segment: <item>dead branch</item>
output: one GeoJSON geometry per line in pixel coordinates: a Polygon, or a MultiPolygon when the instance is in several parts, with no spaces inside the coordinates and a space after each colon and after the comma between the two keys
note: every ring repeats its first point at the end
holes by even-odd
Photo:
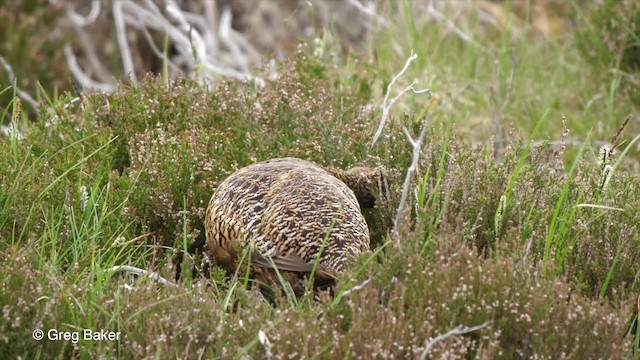
{"type": "Polygon", "coordinates": [[[435,8],[433,4],[435,1],[431,0],[427,8],[427,13],[438,22],[444,25],[457,36],[462,40],[467,43],[477,48],[486,52],[486,50],[481,44],[476,41],[468,34],[455,25],[456,24],[435,8]]]}
{"type": "Polygon", "coordinates": [[[90,12],[86,17],[79,14],[71,7],[68,7],[66,12],[68,17],[75,26],[81,27],[85,27],[90,25],[94,23],[98,18],[100,14],[101,10],[101,0],[92,0],[91,4],[91,8],[90,12]]]}
{"type": "Polygon", "coordinates": [[[430,119],[429,113],[427,114],[421,131],[417,140],[414,139],[409,132],[406,127],[403,127],[403,132],[412,146],[413,150],[412,157],[412,161],[410,166],[407,170],[406,176],[404,181],[400,203],[398,207],[392,231],[392,236],[396,242],[396,246],[400,249],[399,228],[400,224],[408,196],[410,185],[417,166],[422,147],[423,141],[425,137],[430,119]]]}
{"type": "MultiPolygon", "coordinates": [[[[531,144],[532,148],[538,148],[544,146],[556,147],[560,147],[568,145],[575,146],[580,146],[585,142],[582,140],[571,140],[549,141],[545,140],[543,141],[536,141],[531,144]]],[[[608,145],[611,143],[607,141],[595,141],[591,144],[594,144],[598,148],[604,145],[608,145]]]]}
{"type": "MultiPolygon", "coordinates": [[[[149,44],[152,51],[158,58],[164,58],[165,56],[163,52],[157,46],[152,38],[150,33],[149,33],[148,29],[143,27],[141,30],[143,33],[148,44],[149,44]]],[[[169,68],[175,72],[176,72],[180,71],[179,66],[169,59],[166,59],[168,68],[169,68]]]]}
{"type": "Polygon", "coordinates": [[[511,66],[511,71],[507,83],[507,89],[504,98],[501,92],[500,79],[500,66],[498,60],[495,61],[494,73],[489,102],[492,113],[492,119],[495,130],[495,135],[493,156],[496,160],[500,158],[504,150],[505,139],[502,123],[506,106],[513,96],[513,87],[516,71],[519,66],[519,61],[516,59],[513,51],[510,52],[511,66]]]}
{"type": "Polygon", "coordinates": [[[373,146],[380,136],[388,118],[390,109],[402,95],[411,90],[415,94],[427,93],[431,95],[431,89],[416,90],[412,87],[416,83],[415,79],[409,86],[405,88],[395,97],[389,101],[389,97],[393,86],[400,76],[404,74],[412,62],[417,59],[417,55],[412,50],[410,55],[401,71],[393,77],[392,81],[388,84],[385,96],[381,106],[383,111],[378,128],[372,140],[370,147],[374,147],[373,146]]]}
{"type": "Polygon", "coordinates": [[[348,0],[347,2],[359,11],[373,19],[379,24],[384,26],[385,28],[389,28],[389,22],[383,17],[378,14],[375,10],[375,6],[374,2],[370,2],[366,4],[366,5],[357,0],[348,0]]]}
{"type": "Polygon", "coordinates": [[[430,339],[427,343],[420,357],[421,360],[425,360],[434,345],[438,342],[448,338],[452,336],[457,336],[462,335],[482,329],[488,326],[491,322],[487,321],[476,326],[468,327],[464,327],[458,326],[450,330],[444,334],[439,335],[434,338],[430,339]]]}
{"type": "Polygon", "coordinates": [[[609,69],[609,72],[615,75],[619,75],[620,76],[632,84],[636,86],[640,86],[640,77],[634,75],[634,74],[622,71],[622,70],[615,68],[611,68],[613,69],[609,69]]]}
{"type": "Polygon", "coordinates": [[[11,84],[10,86],[14,87],[17,95],[30,106],[35,113],[39,115],[39,110],[38,103],[32,96],[18,87],[15,75],[12,68],[0,54],[0,65],[2,65],[6,72],[9,80],[11,84]]]}
{"type": "Polygon", "coordinates": [[[372,281],[372,280],[371,276],[358,285],[356,285],[349,289],[343,292],[335,301],[335,303],[338,303],[349,296],[353,293],[361,290],[362,289],[372,281]]]}
{"type": "Polygon", "coordinates": [[[78,63],[77,59],[70,46],[67,44],[64,48],[64,52],[67,59],[67,65],[69,69],[82,88],[96,90],[104,92],[111,92],[115,90],[115,85],[94,81],[91,77],[84,72],[78,63]]]}
{"type": "Polygon", "coordinates": [[[129,45],[126,32],[126,25],[123,16],[123,8],[125,3],[124,0],[114,0],[112,8],[114,21],[117,38],[117,42],[119,47],[124,69],[124,72],[129,78],[134,85],[138,84],[137,78],[129,45]]]}
{"type": "MultiPolygon", "coordinates": [[[[170,80],[174,80],[181,72],[190,78],[194,78],[206,87],[221,76],[233,78],[239,81],[250,81],[259,86],[264,85],[264,81],[251,73],[250,69],[262,61],[260,53],[249,43],[244,36],[231,27],[232,14],[228,9],[218,13],[213,3],[205,6],[206,14],[191,13],[182,9],[175,0],[166,0],[161,5],[151,0],[137,2],[122,0],[114,0],[111,9],[118,48],[124,72],[132,84],[137,84],[137,75],[141,69],[137,69],[128,32],[133,31],[141,32],[151,47],[152,54],[167,62],[172,71],[170,80]],[[151,30],[166,34],[175,52],[171,54],[171,59],[165,59],[169,55],[164,51],[160,51],[151,38],[151,30]]],[[[104,76],[107,71],[92,45],[82,34],[86,32],[86,27],[92,25],[101,14],[100,0],[93,0],[91,10],[86,17],[78,14],[68,4],[67,16],[77,31],[83,53],[87,56],[89,69],[85,69],[81,67],[72,51],[65,49],[68,66],[79,84],[85,88],[102,91],[114,91],[115,85],[110,81],[112,75],[104,76]],[[90,74],[97,75],[103,81],[95,81],[90,74]]]]}
{"type": "Polygon", "coordinates": [[[177,285],[159,275],[158,273],[149,271],[135,267],[127,265],[122,265],[116,266],[110,268],[105,271],[110,272],[119,272],[123,271],[135,274],[141,276],[146,276],[150,278],[163,285],[172,286],[177,286],[177,285]]]}

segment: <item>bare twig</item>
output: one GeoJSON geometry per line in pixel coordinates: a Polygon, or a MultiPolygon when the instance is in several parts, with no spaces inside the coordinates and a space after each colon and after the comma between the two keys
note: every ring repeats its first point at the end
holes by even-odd
{"type": "MultiPolygon", "coordinates": [[[[526,262],[531,250],[532,245],[533,241],[535,238],[534,236],[530,236],[530,238],[527,242],[524,254],[522,258],[519,262],[520,268],[522,269],[526,267],[526,262]]],[[[512,275],[515,279],[518,269],[518,267],[514,267],[512,274],[512,275]]]]}
{"type": "Polygon", "coordinates": [[[401,71],[393,77],[392,81],[388,84],[385,96],[382,105],[381,105],[383,113],[377,130],[373,138],[370,146],[373,147],[381,134],[389,114],[390,109],[400,97],[408,91],[412,91],[414,94],[427,93],[431,95],[431,89],[416,90],[412,87],[417,81],[412,82],[409,86],[405,88],[395,97],[389,101],[389,97],[391,92],[392,87],[398,79],[401,76],[405,73],[412,61],[417,60],[417,55],[412,50],[410,55],[401,71]]]}
{"type": "MultiPolygon", "coordinates": [[[[150,33],[154,31],[166,34],[175,52],[172,52],[171,59],[166,59],[172,71],[170,80],[175,79],[181,71],[188,77],[195,78],[203,85],[207,86],[221,76],[234,78],[240,81],[250,81],[260,86],[265,85],[262,79],[251,74],[250,69],[262,61],[260,53],[249,43],[244,36],[231,27],[231,11],[218,13],[215,8],[215,4],[207,2],[206,14],[191,13],[182,9],[175,0],[167,0],[160,2],[145,0],[138,2],[119,0],[114,0],[112,6],[113,20],[117,38],[117,44],[122,61],[124,72],[133,84],[137,84],[136,65],[132,51],[133,47],[126,32],[135,31],[142,32],[152,49],[154,55],[164,60],[166,54],[158,49],[152,40],[150,33]]],[[[67,63],[75,78],[84,88],[103,91],[113,91],[115,87],[110,81],[112,77],[105,69],[92,44],[86,41],[85,28],[95,22],[101,13],[100,2],[93,0],[91,11],[87,17],[78,14],[68,4],[67,16],[75,27],[82,47],[90,68],[82,69],[73,52],[66,50],[67,63]],[[91,76],[97,76],[101,81],[94,80],[91,76]]]]}
{"type": "Polygon", "coordinates": [[[4,125],[0,124],[0,135],[2,135],[8,137],[13,137],[17,140],[22,140],[23,136],[20,130],[13,121],[7,124],[9,125],[4,125]]]}
{"type": "Polygon", "coordinates": [[[412,178],[417,166],[424,138],[426,134],[430,119],[429,113],[425,117],[424,124],[417,140],[412,137],[406,127],[403,127],[403,132],[412,146],[413,150],[411,164],[407,171],[403,186],[401,198],[397,211],[392,232],[392,236],[396,242],[396,246],[400,249],[399,228],[400,224],[407,199],[412,178]]]}
{"type": "Polygon", "coordinates": [[[483,323],[475,326],[469,327],[464,327],[458,326],[450,330],[444,334],[439,335],[434,338],[430,339],[427,343],[420,357],[421,360],[425,360],[434,345],[438,342],[448,338],[452,336],[457,336],[462,335],[482,329],[488,326],[491,322],[487,321],[483,323]]]}
{"type": "Polygon", "coordinates": [[[486,50],[481,44],[477,42],[468,34],[463,31],[459,28],[449,19],[443,14],[434,8],[433,2],[435,1],[431,0],[427,8],[427,13],[433,17],[437,21],[445,25],[448,29],[452,31],[462,40],[472,45],[477,48],[482,50],[486,52],[486,50]]]}
{"type": "Polygon", "coordinates": [[[152,279],[163,285],[172,286],[174,287],[178,285],[164,278],[155,272],[151,272],[146,270],[131,266],[125,265],[115,266],[110,268],[105,271],[110,272],[118,272],[123,271],[135,274],[141,276],[147,276],[152,279]]]}
{"type": "MultiPolygon", "coordinates": [[[[119,266],[115,266],[106,270],[108,272],[118,272],[123,271],[135,274],[141,276],[147,276],[150,278],[163,285],[173,287],[178,287],[178,285],[164,278],[155,272],[151,272],[146,270],[131,266],[127,265],[123,265],[119,266]]],[[[194,300],[201,303],[205,302],[204,298],[198,297],[194,297],[194,300]]],[[[134,289],[124,283],[124,288],[130,291],[134,289]]]]}
{"type": "MultiPolygon", "coordinates": [[[[85,59],[89,64],[91,71],[98,81],[104,84],[113,84],[114,80],[108,69],[101,63],[100,57],[96,52],[96,45],[87,32],[85,28],[81,27],[80,24],[75,24],[72,19],[72,24],[74,25],[74,29],[77,35],[78,45],[82,50],[85,59]]],[[[67,63],[69,67],[70,61],[77,64],[77,60],[75,60],[75,56],[71,60],[65,51],[65,56],[67,56],[67,63]]],[[[85,72],[81,70],[79,66],[74,69],[69,69],[72,71],[79,72],[85,75],[85,72]]],[[[86,74],[85,77],[90,78],[86,74]]]]}
{"type": "Polygon", "coordinates": [[[636,76],[635,75],[621,70],[616,68],[611,68],[613,69],[609,69],[609,72],[615,75],[619,75],[623,78],[630,82],[632,84],[636,86],[640,86],[640,77],[636,76]]]}
{"type": "Polygon", "coordinates": [[[178,72],[179,70],[179,66],[169,59],[165,59],[165,55],[163,51],[158,48],[151,36],[151,35],[146,27],[142,27],[141,29],[153,53],[159,58],[163,59],[163,61],[167,61],[167,66],[173,70],[173,71],[178,72]]]}
{"type": "Polygon", "coordinates": [[[493,84],[490,95],[489,102],[492,112],[492,118],[495,129],[495,135],[493,156],[496,160],[501,157],[504,147],[504,131],[502,127],[502,120],[504,116],[504,112],[507,105],[511,99],[513,94],[513,87],[516,71],[519,66],[519,61],[516,59],[513,51],[510,52],[511,64],[511,70],[509,78],[507,81],[507,90],[503,99],[502,96],[500,86],[500,66],[498,60],[495,61],[495,65],[493,79],[493,84]],[[499,101],[499,105],[495,103],[499,101]]]}
{"type": "Polygon", "coordinates": [[[359,284],[354,286],[351,288],[343,292],[335,302],[337,303],[341,301],[342,299],[347,297],[351,295],[353,293],[362,289],[372,281],[372,278],[368,278],[359,284]]]}
{"type": "MultiPolygon", "coordinates": [[[[580,140],[572,140],[564,141],[566,140],[554,141],[548,141],[536,141],[532,143],[532,148],[538,148],[547,145],[553,147],[559,147],[567,145],[576,146],[580,146],[585,142],[580,140]]],[[[606,141],[595,141],[593,144],[597,147],[604,145],[609,145],[610,143],[606,141]]]]}
{"type": "Polygon", "coordinates": [[[12,68],[0,54],[0,65],[2,65],[6,72],[11,85],[9,85],[15,87],[16,94],[31,107],[34,112],[38,115],[39,111],[38,102],[30,95],[26,92],[22,90],[18,87],[15,75],[12,68]]]}
{"type": "Polygon", "coordinates": [[[138,82],[129,45],[127,37],[125,21],[123,15],[123,0],[115,0],[112,8],[117,38],[124,69],[124,73],[128,76],[133,84],[137,85],[138,82]]]}
{"type": "Polygon", "coordinates": [[[71,48],[67,43],[64,48],[64,52],[67,59],[67,65],[71,72],[82,88],[89,89],[97,90],[105,92],[111,92],[116,89],[115,85],[105,83],[101,83],[94,80],[84,72],[78,63],[76,57],[71,48]]]}
{"type": "Polygon", "coordinates": [[[100,14],[101,10],[101,0],[92,0],[91,4],[91,8],[90,12],[86,17],[79,14],[72,8],[70,7],[67,8],[67,15],[74,24],[79,27],[85,27],[92,24],[96,21],[100,14]]]}
{"type": "Polygon", "coordinates": [[[229,7],[225,7],[222,12],[220,20],[220,25],[218,34],[221,42],[229,48],[232,55],[234,59],[236,59],[241,71],[248,73],[248,60],[246,56],[241,52],[240,47],[238,43],[234,41],[233,36],[231,25],[232,20],[232,16],[231,11],[229,7]]]}
{"type": "Polygon", "coordinates": [[[375,12],[374,3],[375,2],[371,2],[366,5],[362,4],[359,0],[348,0],[347,2],[355,8],[364,14],[376,20],[380,24],[387,28],[390,26],[387,20],[375,12]]]}
{"type": "Polygon", "coordinates": [[[453,108],[454,103],[457,99],[459,97],[471,86],[471,83],[467,83],[457,90],[452,93],[452,95],[447,98],[443,100],[442,105],[443,107],[447,107],[449,110],[454,111],[454,106],[453,108]]]}
{"type": "Polygon", "coordinates": [[[205,16],[207,21],[210,28],[215,29],[217,26],[218,21],[218,17],[216,3],[215,1],[204,1],[203,5],[205,9],[205,16]]]}
{"type": "Polygon", "coordinates": [[[520,63],[516,58],[513,49],[510,53],[511,66],[511,70],[507,85],[507,92],[506,96],[503,101],[500,108],[500,112],[503,113],[507,104],[511,99],[513,95],[513,86],[516,72],[519,67],[520,63]]]}

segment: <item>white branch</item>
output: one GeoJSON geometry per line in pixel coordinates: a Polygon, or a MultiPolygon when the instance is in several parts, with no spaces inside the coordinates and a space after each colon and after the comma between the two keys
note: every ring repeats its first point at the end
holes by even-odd
{"type": "MultiPolygon", "coordinates": [[[[202,4],[205,8],[205,17],[208,24],[207,26],[212,29],[215,29],[218,21],[217,10],[216,3],[213,1],[206,1],[202,4]]],[[[214,40],[215,42],[215,38],[214,36],[214,40]]]]}
{"type": "Polygon", "coordinates": [[[152,51],[157,57],[167,61],[167,66],[176,72],[179,71],[179,67],[172,61],[169,58],[165,59],[165,55],[163,51],[159,49],[158,48],[151,36],[151,35],[146,27],[142,27],[141,29],[147,41],[147,42],[150,46],[152,51]]]}
{"type": "Polygon", "coordinates": [[[177,286],[177,285],[159,275],[158,273],[149,271],[135,267],[126,265],[119,266],[115,266],[110,268],[105,271],[110,272],[119,272],[123,271],[135,274],[141,276],[147,276],[152,279],[163,285],[173,286],[177,286]]]}
{"type": "MultiPolygon", "coordinates": [[[[115,266],[106,270],[108,272],[118,272],[123,271],[135,274],[141,276],[146,276],[165,286],[178,287],[178,285],[164,278],[155,272],[150,272],[146,270],[131,266],[127,265],[123,265],[119,266],[115,266]]],[[[198,297],[193,298],[198,302],[203,303],[206,301],[202,298],[198,297]]],[[[124,288],[130,291],[133,290],[131,287],[124,283],[124,288]]]]}
{"type": "Polygon", "coordinates": [[[502,154],[505,140],[502,125],[502,119],[503,119],[506,106],[512,97],[513,91],[513,87],[516,71],[519,66],[519,64],[512,50],[510,54],[511,60],[511,70],[510,75],[507,81],[507,87],[506,94],[501,94],[500,77],[500,65],[497,59],[495,61],[493,78],[493,82],[489,99],[489,103],[492,113],[492,120],[494,124],[495,133],[494,148],[493,156],[496,160],[500,158],[502,154]],[[495,104],[499,101],[499,105],[495,104]]]}
{"type": "Polygon", "coordinates": [[[67,8],[67,15],[74,25],[80,27],[85,27],[94,23],[97,19],[101,11],[101,4],[100,0],[92,0],[90,13],[85,17],[79,14],[73,9],[71,7],[67,8]]]}
{"type": "Polygon", "coordinates": [[[452,336],[457,336],[462,335],[485,328],[491,323],[488,321],[478,325],[470,327],[464,327],[458,326],[452,329],[447,332],[429,340],[426,345],[420,357],[420,360],[426,360],[428,354],[436,343],[452,336]]]}
{"type": "MultiPolygon", "coordinates": [[[[77,35],[79,46],[82,47],[84,57],[90,67],[94,77],[97,77],[98,81],[105,83],[110,83],[113,79],[113,77],[101,62],[100,57],[96,53],[96,45],[101,46],[101,44],[94,44],[94,41],[85,29],[81,25],[83,24],[76,24],[72,19],[71,22],[74,26],[74,29],[77,35]]],[[[84,73],[78,66],[75,70],[84,73]]],[[[73,62],[77,64],[77,60],[73,62]]]]}
{"type": "Polygon", "coordinates": [[[207,19],[202,17],[202,15],[188,12],[184,11],[183,14],[184,18],[194,27],[198,29],[206,46],[208,51],[213,48],[218,48],[219,44],[217,39],[217,35],[214,31],[210,31],[209,28],[210,26],[207,19]]]}
{"type": "Polygon", "coordinates": [[[114,91],[116,87],[111,84],[96,82],[82,70],[70,46],[71,45],[66,44],[64,48],[64,52],[67,59],[67,65],[71,72],[79,83],[82,88],[99,90],[105,92],[110,92],[114,91]]]}
{"type": "Polygon", "coordinates": [[[433,17],[437,21],[446,25],[448,29],[452,31],[462,40],[468,43],[481,50],[486,51],[486,50],[481,44],[477,42],[469,35],[460,29],[449,19],[440,12],[434,8],[433,4],[434,0],[431,0],[427,8],[427,13],[433,17]]]}
{"type": "Polygon", "coordinates": [[[367,6],[363,5],[360,1],[356,0],[348,0],[348,3],[361,12],[366,15],[376,20],[380,24],[388,28],[389,24],[387,20],[375,12],[374,2],[369,2],[367,6]]]}
{"type": "Polygon", "coordinates": [[[362,289],[372,281],[372,279],[368,278],[361,283],[357,285],[356,285],[349,289],[343,292],[340,296],[337,301],[338,302],[345,298],[349,296],[353,293],[362,289]]]}
{"type": "Polygon", "coordinates": [[[36,114],[40,113],[39,112],[38,102],[26,92],[22,90],[18,87],[15,75],[11,66],[5,61],[4,57],[0,56],[0,65],[2,65],[7,73],[8,78],[11,84],[10,86],[14,87],[17,95],[31,107],[36,114]]]}
{"type": "Polygon", "coordinates": [[[236,42],[232,40],[232,31],[231,27],[232,17],[231,10],[227,7],[225,7],[222,12],[220,20],[219,32],[218,33],[221,42],[225,44],[230,50],[231,54],[238,64],[242,72],[248,73],[247,60],[240,50],[239,46],[236,42]]]}
{"type": "Polygon", "coordinates": [[[131,80],[133,84],[137,85],[138,83],[130,48],[127,37],[125,20],[123,16],[123,0],[115,0],[113,4],[113,15],[118,43],[125,73],[131,80]]]}
{"type": "MultiPolygon", "coordinates": [[[[231,27],[231,12],[227,10],[219,15],[215,10],[215,4],[207,4],[205,14],[191,13],[180,8],[176,0],[166,0],[162,2],[143,0],[139,2],[124,0],[114,0],[112,5],[113,21],[117,37],[117,44],[122,61],[123,71],[133,84],[137,84],[136,64],[132,46],[127,35],[128,31],[141,31],[151,45],[153,54],[164,60],[166,54],[155,45],[150,34],[151,30],[166,34],[176,53],[171,55],[169,65],[173,71],[171,80],[182,70],[188,78],[196,78],[203,86],[208,86],[221,76],[234,78],[240,81],[251,81],[260,87],[265,84],[264,80],[253,75],[249,70],[255,65],[259,64],[262,59],[260,54],[245,37],[231,27]]],[[[97,82],[91,78],[105,73],[104,67],[89,43],[81,41],[88,60],[88,69],[82,69],[72,52],[67,51],[67,64],[76,78],[84,87],[106,91],[112,91],[114,86],[97,82]]],[[[67,4],[67,16],[78,31],[78,36],[82,39],[84,27],[93,23],[100,14],[100,1],[93,0],[91,12],[85,17],[77,13],[67,4]]],[[[108,82],[112,75],[98,77],[104,82],[108,82]]]]}
{"type": "Polygon", "coordinates": [[[430,116],[427,114],[421,131],[417,140],[413,138],[405,127],[403,127],[403,132],[412,146],[413,150],[412,155],[412,161],[410,166],[407,171],[402,190],[402,193],[400,203],[398,207],[392,231],[392,237],[396,240],[396,245],[399,249],[400,247],[399,228],[405,206],[408,197],[411,180],[416,169],[420,155],[422,146],[427,130],[429,124],[430,116]]]}
{"type": "Polygon", "coordinates": [[[382,116],[376,132],[372,140],[370,147],[374,145],[380,136],[388,118],[390,109],[401,96],[410,90],[416,94],[426,93],[431,94],[431,89],[415,90],[413,87],[416,81],[404,89],[395,97],[389,101],[391,90],[396,81],[405,73],[409,65],[418,57],[412,50],[410,55],[401,71],[396,75],[393,78],[387,87],[386,93],[383,102],[381,106],[382,110],[382,116]]]}

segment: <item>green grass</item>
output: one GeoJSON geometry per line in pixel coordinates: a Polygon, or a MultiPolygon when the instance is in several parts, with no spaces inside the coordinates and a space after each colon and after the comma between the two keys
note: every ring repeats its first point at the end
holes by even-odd
{"type": "MultiPolygon", "coordinates": [[[[403,1],[385,15],[398,20],[370,46],[373,62],[362,54],[343,61],[329,35],[322,40],[322,55],[304,49],[281,66],[282,76],[261,90],[227,81],[208,91],[188,80],[168,83],[166,75],[141,79],[140,87],[122,86],[116,94],[90,94],[81,106],[71,104],[71,95],[49,96],[41,92],[43,114],[22,125],[22,136],[0,136],[0,226],[0,358],[94,358],[99,356],[127,358],[265,358],[269,352],[303,358],[418,357],[429,340],[457,326],[474,326],[489,321],[487,328],[436,342],[430,355],[450,358],[633,357],[640,346],[637,328],[640,257],[640,203],[636,119],[620,135],[625,149],[613,155],[614,172],[607,189],[600,189],[602,172],[597,160],[599,141],[609,141],[627,115],[639,112],[618,75],[610,74],[598,82],[573,38],[541,37],[526,27],[521,34],[488,30],[474,20],[458,23],[481,47],[470,45],[414,10],[415,2],[403,1]],[[299,298],[279,273],[283,291],[274,291],[274,305],[262,299],[247,272],[250,251],[244,251],[237,272],[230,277],[211,260],[204,247],[204,213],[213,189],[233,171],[259,160],[288,156],[305,158],[326,166],[381,165],[387,169],[391,189],[388,201],[365,213],[375,247],[341,275],[333,294],[307,292],[299,298]],[[429,88],[442,103],[430,110],[431,121],[400,229],[401,248],[391,246],[390,223],[399,204],[402,182],[412,151],[402,132],[402,125],[415,134],[430,98],[407,95],[392,108],[392,116],[375,146],[369,147],[380,117],[380,110],[362,110],[380,104],[389,80],[402,67],[412,48],[419,56],[401,80],[405,85],[418,78],[417,88],[429,88]],[[520,62],[501,124],[508,142],[500,159],[494,158],[492,113],[488,98],[496,75],[504,98],[511,66],[511,50],[520,62]],[[84,329],[120,331],[120,341],[34,341],[33,329],[72,331],[84,329]],[[178,285],[165,287],[148,278],[108,270],[122,264],[152,271],[178,285]],[[563,139],[563,114],[570,132],[567,148],[543,143],[563,139]]],[[[33,119],[19,108],[15,90],[3,87],[0,95],[11,97],[1,117],[16,122],[33,119]]]]}
{"type": "MultiPolygon", "coordinates": [[[[571,207],[565,212],[562,210],[569,193],[569,188],[572,183],[572,176],[580,160],[580,158],[586,145],[587,137],[574,160],[567,174],[553,212],[553,215],[550,222],[545,243],[545,247],[543,261],[544,269],[546,275],[552,246],[555,245],[555,250],[557,254],[562,254],[566,252],[567,243],[570,239],[567,231],[575,217],[575,212],[577,209],[577,204],[571,207]]],[[[580,192],[576,199],[576,203],[579,203],[582,196],[580,192]]],[[[564,261],[560,261],[560,269],[564,261]]]]}

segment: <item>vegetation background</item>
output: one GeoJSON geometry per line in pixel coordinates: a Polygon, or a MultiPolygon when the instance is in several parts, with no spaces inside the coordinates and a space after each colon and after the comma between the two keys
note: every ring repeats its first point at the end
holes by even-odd
{"type": "Polygon", "coordinates": [[[638,88],[640,84],[640,5],[635,1],[396,1],[141,1],[0,0],[0,287],[0,358],[632,358],[639,353],[640,227],[638,88]],[[284,156],[302,157],[326,166],[383,165],[389,174],[391,197],[366,214],[372,233],[372,253],[358,260],[340,280],[334,294],[278,295],[273,306],[243,276],[227,277],[203,251],[203,214],[215,186],[232,172],[255,161],[284,156]],[[34,329],[120,331],[120,341],[35,341],[34,329]],[[415,80],[414,89],[430,89],[432,94],[407,92],[391,106],[391,101],[415,80]],[[424,140],[413,147],[403,131],[415,138],[425,128],[424,140]],[[162,275],[164,283],[122,269],[162,275]],[[382,136],[372,145],[373,135],[382,122],[382,136]]]}

